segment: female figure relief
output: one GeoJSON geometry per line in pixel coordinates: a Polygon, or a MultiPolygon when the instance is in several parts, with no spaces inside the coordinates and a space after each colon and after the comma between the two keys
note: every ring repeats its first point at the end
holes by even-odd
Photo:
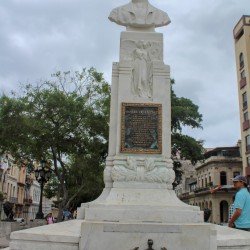
{"type": "Polygon", "coordinates": [[[150,46],[150,44],[143,41],[139,41],[137,44],[137,48],[134,50],[133,57],[134,60],[132,66],[132,92],[134,96],[145,97],[151,98],[152,96],[152,63],[150,57],[149,59],[148,50],[147,50],[150,46]]]}

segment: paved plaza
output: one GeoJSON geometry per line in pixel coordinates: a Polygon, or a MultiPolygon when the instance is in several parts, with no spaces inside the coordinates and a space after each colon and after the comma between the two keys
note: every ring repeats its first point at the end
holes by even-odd
{"type": "Polygon", "coordinates": [[[9,241],[5,238],[7,237],[1,237],[0,240],[0,249],[3,249],[9,246],[9,241]]]}

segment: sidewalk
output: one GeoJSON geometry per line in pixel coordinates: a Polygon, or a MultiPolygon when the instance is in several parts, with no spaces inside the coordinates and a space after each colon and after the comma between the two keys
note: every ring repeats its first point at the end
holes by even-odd
{"type": "Polygon", "coordinates": [[[9,241],[5,238],[7,237],[2,237],[4,238],[0,238],[0,249],[7,248],[9,245],[9,241]]]}

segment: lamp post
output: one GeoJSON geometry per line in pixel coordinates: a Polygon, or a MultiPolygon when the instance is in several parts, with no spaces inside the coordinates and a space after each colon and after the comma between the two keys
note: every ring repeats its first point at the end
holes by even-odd
{"type": "Polygon", "coordinates": [[[39,166],[35,171],[35,177],[38,182],[39,182],[41,190],[40,198],[39,207],[38,213],[36,215],[36,219],[44,219],[44,215],[42,211],[42,199],[43,189],[46,182],[50,179],[51,175],[51,170],[49,165],[46,160],[42,160],[39,166]]]}

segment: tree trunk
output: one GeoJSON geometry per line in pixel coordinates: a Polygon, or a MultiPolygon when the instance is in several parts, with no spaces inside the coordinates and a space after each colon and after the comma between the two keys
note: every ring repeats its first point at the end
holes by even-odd
{"type": "Polygon", "coordinates": [[[63,206],[62,208],[61,204],[59,204],[58,209],[58,213],[57,222],[61,222],[63,218],[63,206]]]}

